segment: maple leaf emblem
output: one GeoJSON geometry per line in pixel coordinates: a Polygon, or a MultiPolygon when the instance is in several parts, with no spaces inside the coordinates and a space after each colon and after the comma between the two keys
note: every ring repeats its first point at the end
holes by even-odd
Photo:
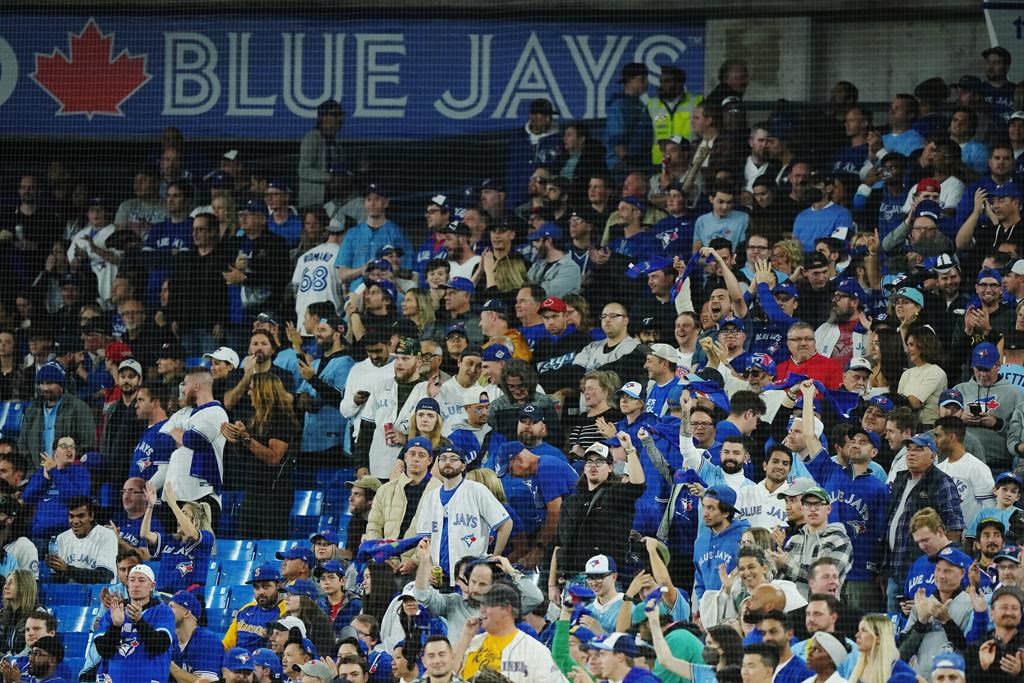
{"type": "Polygon", "coordinates": [[[79,35],[69,34],[70,58],[56,48],[48,55],[36,53],[35,58],[36,71],[30,77],[60,105],[57,115],[85,114],[90,120],[95,114],[122,116],[121,105],[153,77],[146,72],[147,55],[131,56],[125,48],[114,58],[114,33],[104,34],[91,17],[79,35]]]}

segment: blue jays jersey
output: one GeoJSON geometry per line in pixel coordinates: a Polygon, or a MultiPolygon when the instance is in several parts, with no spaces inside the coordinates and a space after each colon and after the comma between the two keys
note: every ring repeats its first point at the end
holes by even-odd
{"type": "MultiPolygon", "coordinates": [[[[112,626],[109,611],[104,613],[96,630],[97,634],[105,634],[112,629],[120,629],[120,641],[115,655],[107,660],[108,672],[112,680],[118,683],[150,683],[154,681],[162,682],[168,680],[171,660],[171,648],[156,654],[148,654],[140,639],[136,625],[127,619],[121,627],[112,626]]],[[[142,619],[155,630],[165,632],[172,643],[176,640],[174,614],[169,606],[154,600],[143,610],[142,619]]]]}
{"type": "Polygon", "coordinates": [[[168,421],[163,420],[147,428],[136,445],[131,457],[129,477],[139,477],[148,481],[156,474],[159,465],[165,465],[169,463],[171,454],[177,447],[176,443],[171,435],[160,431],[161,427],[168,421]]]}
{"type": "Polygon", "coordinates": [[[204,530],[200,534],[200,538],[196,540],[182,540],[166,534],[160,536],[156,554],[159,558],[160,562],[157,578],[157,586],[159,590],[170,593],[185,589],[194,584],[205,584],[214,541],[213,533],[204,530]]]}

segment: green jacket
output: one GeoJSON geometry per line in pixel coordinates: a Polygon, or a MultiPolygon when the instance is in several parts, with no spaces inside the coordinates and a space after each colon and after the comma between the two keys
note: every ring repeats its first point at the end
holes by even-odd
{"type": "MultiPolygon", "coordinates": [[[[65,392],[58,407],[55,425],[55,441],[63,436],[71,436],[76,442],[79,454],[96,449],[96,426],[94,417],[90,409],[82,400],[71,394],[65,392]]],[[[44,418],[42,404],[37,398],[25,411],[18,443],[19,450],[30,458],[33,468],[38,467],[40,463],[40,454],[44,429],[44,418]]]]}

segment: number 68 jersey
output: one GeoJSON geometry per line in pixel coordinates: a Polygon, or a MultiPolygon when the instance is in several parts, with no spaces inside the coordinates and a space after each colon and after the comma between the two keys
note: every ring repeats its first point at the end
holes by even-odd
{"type": "Polygon", "coordinates": [[[339,244],[327,242],[310,249],[298,258],[291,282],[295,288],[295,308],[300,333],[306,336],[311,335],[313,331],[304,329],[304,317],[306,309],[312,304],[327,301],[331,302],[338,311],[341,307],[341,285],[334,264],[340,248],[339,244]]]}

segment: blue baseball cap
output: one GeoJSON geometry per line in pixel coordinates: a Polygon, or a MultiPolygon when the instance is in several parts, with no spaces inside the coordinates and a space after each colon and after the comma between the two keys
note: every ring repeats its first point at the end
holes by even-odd
{"type": "Polygon", "coordinates": [[[261,581],[266,581],[281,582],[281,575],[277,566],[269,563],[265,563],[256,568],[249,580],[246,581],[247,584],[252,584],[261,581]]]}
{"type": "Polygon", "coordinates": [[[398,291],[396,285],[389,280],[383,279],[369,284],[370,287],[375,286],[382,290],[385,295],[393,301],[397,301],[398,295],[398,291]]]}
{"type": "Polygon", "coordinates": [[[935,223],[939,223],[942,217],[942,207],[937,201],[926,199],[919,202],[914,211],[913,218],[924,217],[931,218],[935,223]]]}
{"type": "Polygon", "coordinates": [[[385,256],[392,253],[402,256],[404,255],[404,250],[400,247],[390,244],[386,244],[377,249],[376,256],[379,260],[385,256]]]}
{"type": "Polygon", "coordinates": [[[921,307],[924,307],[924,300],[923,295],[920,290],[912,287],[902,287],[893,294],[894,298],[898,297],[906,299],[921,307]]]}
{"type": "Polygon", "coordinates": [[[978,368],[984,370],[991,370],[995,365],[999,363],[999,352],[997,347],[990,342],[981,342],[974,347],[971,356],[971,368],[978,368]]]}
{"type": "Polygon", "coordinates": [[[912,443],[928,449],[933,452],[937,452],[937,445],[932,435],[928,433],[919,433],[904,441],[904,445],[912,443]]]}
{"type": "Polygon", "coordinates": [[[647,392],[645,386],[639,382],[633,381],[624,383],[621,388],[614,393],[617,396],[625,395],[637,400],[645,401],[647,397],[647,392]]]}
{"type": "Polygon", "coordinates": [[[268,212],[266,204],[260,200],[253,199],[247,202],[241,210],[248,213],[262,214],[266,215],[268,212]]]}
{"type": "Polygon", "coordinates": [[[527,448],[521,441],[516,440],[506,442],[500,445],[495,454],[495,468],[499,477],[505,476],[508,472],[508,467],[511,459],[527,448]]]}
{"type": "Polygon", "coordinates": [[[35,380],[36,384],[45,384],[50,383],[57,384],[61,384],[65,381],[66,375],[62,366],[54,361],[46,363],[39,368],[36,373],[35,380]]]}
{"type": "Polygon", "coordinates": [[[401,452],[402,456],[412,448],[417,447],[423,448],[427,451],[428,455],[433,456],[433,447],[431,441],[427,437],[417,436],[407,441],[401,452]]]}
{"type": "Polygon", "coordinates": [[[711,498],[716,500],[721,504],[726,506],[730,509],[736,510],[737,494],[730,486],[722,485],[706,489],[703,498],[711,498]]]}
{"type": "Polygon", "coordinates": [[[887,413],[894,409],[894,402],[885,395],[876,395],[867,400],[867,404],[874,406],[887,413]]]}
{"type": "Polygon", "coordinates": [[[994,562],[1004,559],[1009,560],[1017,564],[1021,564],[1020,555],[1020,546],[1014,545],[1005,545],[993,559],[994,562]]]}
{"type": "Polygon", "coordinates": [[[646,203],[642,199],[635,197],[629,196],[625,196],[619,201],[630,205],[637,209],[642,213],[646,213],[646,203]]]}
{"type": "Polygon", "coordinates": [[[481,357],[483,361],[506,361],[511,359],[512,355],[508,348],[501,344],[497,343],[493,343],[483,349],[481,357]]]}
{"type": "Polygon", "coordinates": [[[177,604],[187,610],[198,619],[202,611],[202,606],[198,599],[191,593],[183,590],[176,592],[169,601],[177,604]]]}
{"type": "Polygon", "coordinates": [[[836,286],[835,291],[848,296],[859,299],[864,298],[865,293],[855,278],[849,277],[841,280],[836,286]]]}
{"type": "Polygon", "coordinates": [[[309,540],[312,544],[318,539],[322,539],[333,545],[339,545],[340,541],[340,536],[337,531],[329,530],[323,530],[325,531],[320,531],[312,535],[309,540]]]}
{"type": "Polygon", "coordinates": [[[629,657],[636,657],[638,653],[635,637],[627,633],[615,632],[593,639],[588,645],[589,648],[623,654],[629,657]]]}
{"type": "Polygon", "coordinates": [[[578,624],[570,628],[569,635],[577,638],[580,642],[582,646],[588,646],[596,637],[592,631],[584,626],[578,624]]]}
{"type": "Polygon", "coordinates": [[[468,340],[468,335],[465,329],[465,325],[462,323],[453,323],[446,328],[445,333],[445,338],[457,334],[467,338],[468,340]]]}
{"type": "Polygon", "coordinates": [[[383,270],[389,272],[393,272],[393,267],[390,261],[382,258],[377,258],[372,260],[367,264],[366,269],[367,271],[372,270],[383,270]]]}
{"type": "Polygon", "coordinates": [[[965,405],[963,396],[961,392],[955,388],[950,388],[941,392],[938,403],[939,407],[951,404],[957,405],[962,408],[965,405]]]}
{"type": "Polygon", "coordinates": [[[275,556],[279,560],[303,560],[308,566],[313,567],[317,564],[311,548],[294,543],[291,547],[284,551],[278,551],[275,556]]]}
{"type": "Polygon", "coordinates": [[[314,576],[319,578],[328,573],[334,573],[340,577],[344,577],[346,573],[346,567],[338,560],[334,560],[333,559],[325,562],[314,570],[314,576]]]}
{"type": "Polygon", "coordinates": [[[440,286],[442,288],[453,289],[470,293],[475,293],[475,286],[471,280],[463,277],[453,277],[446,283],[440,286]]]}
{"type": "Polygon", "coordinates": [[[773,296],[786,296],[792,298],[799,298],[799,293],[796,287],[792,283],[786,282],[777,285],[772,291],[773,296]]]}
{"type": "Polygon", "coordinates": [[[222,666],[232,672],[245,671],[252,671],[254,664],[253,659],[249,652],[244,648],[240,647],[235,647],[227,651],[224,656],[222,666]]]}
{"type": "Polygon", "coordinates": [[[666,399],[666,403],[669,408],[681,408],[681,399],[684,387],[677,383],[670,388],[666,399]]]}
{"type": "Polygon", "coordinates": [[[718,330],[721,331],[727,326],[732,326],[738,328],[740,331],[745,332],[745,325],[743,319],[737,316],[731,314],[722,317],[718,324],[718,330]]]}
{"type": "Polygon", "coordinates": [[[273,651],[268,648],[258,648],[252,652],[252,662],[254,666],[262,666],[270,669],[272,673],[275,677],[281,677],[283,670],[282,664],[279,658],[273,651]]]}
{"type": "Polygon", "coordinates": [[[467,455],[462,451],[456,447],[450,444],[444,444],[438,448],[436,455],[439,459],[444,454],[453,454],[457,456],[461,462],[465,462],[467,459],[467,455]]]}
{"type": "Polygon", "coordinates": [[[384,187],[378,183],[370,183],[366,188],[364,192],[364,197],[372,194],[376,194],[386,199],[389,197],[384,187]]]}
{"type": "Polygon", "coordinates": [[[430,397],[424,397],[418,401],[415,407],[415,412],[422,410],[428,410],[439,414],[441,413],[441,409],[437,400],[430,397]]]}
{"type": "Polygon", "coordinates": [[[995,486],[997,487],[1004,482],[1009,482],[1017,484],[1019,488],[1024,488],[1024,482],[1018,475],[1011,471],[1006,471],[999,474],[995,479],[995,486]]]}
{"type": "Polygon", "coordinates": [[[969,568],[974,561],[972,557],[957,547],[952,546],[948,546],[937,553],[938,554],[931,560],[935,563],[943,561],[965,570],[969,568]]]}
{"type": "Polygon", "coordinates": [[[531,403],[523,406],[518,412],[518,420],[528,419],[537,422],[547,422],[546,417],[543,410],[538,406],[531,403]]]}
{"type": "Polygon", "coordinates": [[[556,240],[562,240],[562,232],[560,227],[554,223],[549,222],[543,224],[536,230],[528,235],[526,240],[531,241],[538,240],[544,238],[550,238],[556,240]]]}
{"type": "Polygon", "coordinates": [[[672,266],[674,261],[670,258],[662,256],[653,256],[648,259],[630,266],[626,272],[626,276],[634,279],[672,266]]]}
{"type": "Polygon", "coordinates": [[[743,368],[746,372],[752,369],[758,369],[769,375],[774,376],[777,368],[775,361],[770,355],[762,353],[749,353],[743,368]]]}
{"type": "Polygon", "coordinates": [[[280,590],[281,592],[300,596],[304,595],[315,601],[319,596],[319,591],[315,583],[308,579],[298,579],[289,584],[283,585],[280,590]]]}
{"type": "Polygon", "coordinates": [[[995,279],[1000,284],[1004,283],[1001,273],[997,270],[993,268],[982,268],[978,273],[976,279],[976,283],[981,281],[982,279],[989,278],[995,279]]]}
{"type": "Polygon", "coordinates": [[[990,198],[1001,198],[1006,197],[1020,199],[1021,195],[1021,189],[1017,182],[1009,181],[1008,182],[1000,184],[991,189],[988,194],[990,198]]]}

